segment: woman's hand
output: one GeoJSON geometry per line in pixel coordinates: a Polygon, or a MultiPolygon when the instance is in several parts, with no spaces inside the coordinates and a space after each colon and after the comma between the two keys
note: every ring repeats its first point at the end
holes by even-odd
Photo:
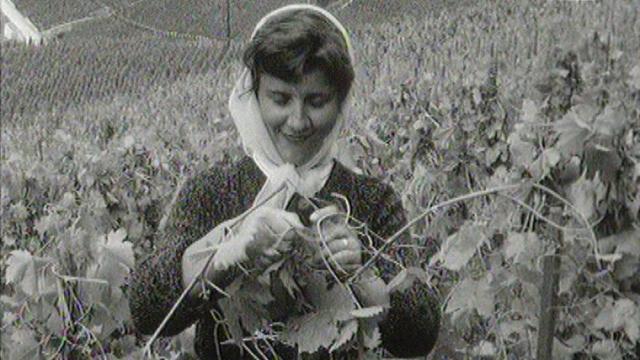
{"type": "MultiPolygon", "coordinates": [[[[184,253],[182,261],[183,281],[185,286],[202,273],[208,257],[207,250],[215,248],[215,254],[211,263],[204,273],[205,280],[221,287],[226,286],[220,282],[227,277],[227,270],[234,265],[242,263],[255,270],[262,271],[281,259],[289,249],[292,242],[296,236],[294,229],[302,229],[303,225],[297,215],[283,210],[269,207],[260,207],[248,215],[241,224],[237,226],[231,238],[219,243],[225,231],[224,224],[219,225],[210,232],[189,246],[184,253]]],[[[200,293],[201,287],[195,286],[191,295],[196,296],[200,293]]]]}
{"type": "Polygon", "coordinates": [[[299,218],[296,214],[279,209],[270,207],[262,207],[257,209],[245,219],[237,236],[238,240],[244,243],[244,250],[247,260],[254,269],[263,270],[282,259],[284,254],[290,251],[292,242],[296,239],[297,235],[294,229],[301,229],[304,227],[299,218]]]}
{"type": "Polygon", "coordinates": [[[319,228],[320,234],[320,247],[319,252],[315,254],[312,261],[314,266],[322,266],[324,262],[323,258],[335,269],[340,277],[345,277],[350,275],[362,265],[362,244],[356,235],[348,226],[345,220],[345,214],[339,211],[336,206],[329,206],[318,210],[311,214],[310,219],[314,227],[319,228]]]}

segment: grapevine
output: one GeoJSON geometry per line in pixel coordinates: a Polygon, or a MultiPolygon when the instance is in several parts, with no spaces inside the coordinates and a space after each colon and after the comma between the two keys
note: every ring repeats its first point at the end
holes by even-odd
{"type": "MultiPolygon", "coordinates": [[[[520,6],[507,2],[471,4],[465,7],[385,16],[357,1],[334,11],[351,31],[358,61],[350,130],[341,145],[341,161],[362,174],[374,176],[394,186],[411,220],[408,245],[382,238],[351,216],[348,223],[363,239],[369,257],[363,269],[372,267],[373,259],[394,262],[403,274],[419,274],[442,295],[443,325],[433,356],[486,356],[494,358],[536,358],[542,263],[552,255],[560,259],[554,358],[633,359],[640,349],[640,299],[638,295],[640,196],[640,83],[638,9],[632,1],[612,2],[535,2],[520,6]],[[405,268],[389,251],[401,247],[415,254],[418,262],[405,268]],[[372,21],[356,16],[360,12],[379,17],[372,21]],[[384,247],[369,246],[385,240],[384,247]]],[[[127,277],[137,258],[151,251],[180,182],[204,169],[238,160],[242,154],[225,105],[238,71],[243,38],[232,39],[226,56],[217,63],[223,44],[157,38],[106,18],[92,23],[93,29],[69,34],[39,49],[3,42],[2,77],[1,207],[2,211],[2,358],[143,358],[146,341],[132,327],[127,299],[127,277]]],[[[346,287],[337,286],[342,311],[329,321],[338,333],[323,344],[330,348],[359,348],[360,355],[374,356],[378,341],[365,320],[380,309],[358,309],[346,287]]],[[[230,334],[247,348],[268,349],[278,339],[297,340],[293,322],[256,323],[257,334],[230,334]]],[[[326,267],[311,269],[301,266],[307,250],[299,249],[271,273],[287,280],[337,282],[326,267]]],[[[193,328],[172,339],[157,338],[146,352],[165,358],[193,352],[193,328]]],[[[297,324],[315,308],[301,302],[297,324]]],[[[248,290],[237,286],[220,290],[239,297],[248,290]]],[[[352,286],[365,269],[351,278],[337,280],[352,286]]],[[[141,2],[139,17],[154,13],[141,2]]],[[[251,321],[250,313],[230,312],[251,321]]],[[[248,281],[246,286],[266,286],[248,281]]]]}

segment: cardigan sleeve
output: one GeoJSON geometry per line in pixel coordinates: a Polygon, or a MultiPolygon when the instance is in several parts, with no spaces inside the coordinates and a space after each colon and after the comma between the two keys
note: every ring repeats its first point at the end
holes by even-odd
{"type": "MultiPolygon", "coordinates": [[[[401,292],[392,293],[390,308],[383,318],[379,323],[383,347],[396,357],[406,358],[422,356],[429,354],[436,342],[440,326],[440,314],[438,297],[425,283],[415,282],[412,286],[401,292]]],[[[408,223],[401,201],[390,186],[381,184],[382,188],[378,193],[383,195],[373,204],[376,216],[370,219],[370,228],[377,234],[386,239],[393,235],[408,223]]],[[[406,247],[392,247],[386,253],[390,258],[400,262],[405,266],[419,266],[419,260],[412,250],[406,247]]],[[[376,266],[383,280],[387,283],[400,270],[398,265],[387,259],[382,258],[376,262],[376,266]]],[[[410,236],[408,230],[397,239],[397,245],[410,243],[410,236]]],[[[377,238],[376,249],[382,245],[382,239],[377,238]]]]}
{"type": "MultiPolygon", "coordinates": [[[[179,193],[170,212],[165,229],[158,237],[154,251],[137,263],[130,277],[130,287],[129,300],[133,322],[137,330],[143,334],[150,334],[154,332],[177,301],[184,290],[182,271],[182,256],[187,247],[204,235],[223,220],[226,212],[224,198],[229,196],[230,190],[222,171],[211,172],[201,174],[187,181],[179,193]]],[[[179,333],[189,326],[213,306],[211,302],[185,297],[161,332],[162,336],[171,336],[179,333]]]]}

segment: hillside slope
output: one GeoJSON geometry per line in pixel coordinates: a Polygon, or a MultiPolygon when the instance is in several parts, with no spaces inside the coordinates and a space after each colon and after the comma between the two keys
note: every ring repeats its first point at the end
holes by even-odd
{"type": "MultiPolygon", "coordinates": [[[[168,31],[172,31],[195,34],[209,37],[226,36],[226,1],[184,0],[178,2],[169,0],[143,1],[128,9],[126,14],[133,20],[143,24],[168,31]]],[[[378,23],[391,21],[395,18],[403,16],[413,16],[420,17],[436,15],[446,7],[463,6],[466,1],[454,2],[450,0],[355,0],[348,3],[344,1],[331,1],[329,6],[333,14],[351,27],[356,27],[369,23],[378,23]]],[[[298,0],[275,0],[243,1],[231,0],[230,5],[230,17],[231,33],[233,37],[242,36],[248,36],[259,19],[272,10],[287,4],[306,2],[298,0]]]]}
{"type": "Polygon", "coordinates": [[[13,0],[14,4],[21,13],[30,19],[38,29],[42,31],[58,25],[88,16],[95,11],[103,7],[100,2],[83,0],[58,0],[54,1],[32,0],[13,0]]]}
{"type": "MultiPolygon", "coordinates": [[[[9,122],[37,113],[63,110],[72,105],[107,99],[117,94],[142,96],[153,87],[168,84],[190,74],[202,74],[212,69],[226,36],[226,1],[184,0],[179,2],[164,0],[145,1],[111,0],[107,4],[115,9],[115,15],[80,24],[43,48],[26,48],[19,45],[6,46],[2,57],[3,83],[0,98],[4,105],[0,113],[3,120],[9,122]]],[[[419,0],[395,1],[369,0],[352,2],[348,7],[335,9],[336,16],[343,20],[355,37],[368,24],[390,22],[396,16],[424,16],[433,17],[444,8],[448,1],[440,0],[427,3],[419,0]]],[[[231,1],[231,33],[234,41],[243,42],[261,17],[270,11],[294,0],[262,0],[251,4],[241,1],[231,1]]],[[[35,0],[24,0],[23,6],[36,9],[35,0]]],[[[77,14],[84,14],[92,8],[84,6],[76,9],[77,14]]],[[[52,23],[58,21],[54,11],[46,21],[52,23]]],[[[48,8],[41,4],[40,10],[48,8]]],[[[74,2],[66,1],[69,6],[74,2]]]]}

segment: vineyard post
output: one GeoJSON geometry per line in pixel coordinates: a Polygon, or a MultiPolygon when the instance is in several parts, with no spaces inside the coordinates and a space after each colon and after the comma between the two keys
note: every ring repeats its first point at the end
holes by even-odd
{"type": "MultiPolygon", "coordinates": [[[[559,282],[560,262],[560,256],[557,247],[553,254],[544,256],[543,261],[543,276],[540,295],[540,310],[538,328],[537,353],[536,359],[541,360],[552,360],[555,327],[557,294],[559,282]]],[[[563,245],[563,231],[556,228],[557,240],[557,245],[563,245]]],[[[562,224],[561,215],[558,214],[554,222],[562,224]]],[[[562,214],[560,208],[557,213],[562,214]]]]}
{"type": "Polygon", "coordinates": [[[230,0],[226,0],[226,31],[227,41],[228,43],[231,39],[231,4],[230,0]]]}
{"type": "Polygon", "coordinates": [[[557,253],[551,255],[545,256],[543,262],[543,281],[541,295],[541,303],[538,336],[537,354],[536,359],[543,360],[552,360],[553,343],[555,326],[556,312],[555,308],[556,304],[559,275],[560,259],[557,253]]]}

